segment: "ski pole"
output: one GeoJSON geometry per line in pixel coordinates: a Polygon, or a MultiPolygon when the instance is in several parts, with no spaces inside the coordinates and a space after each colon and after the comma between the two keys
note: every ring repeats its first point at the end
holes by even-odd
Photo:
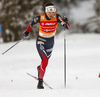
{"type": "MultiPolygon", "coordinates": [[[[66,35],[64,33],[64,85],[66,89],[66,35]]],[[[65,32],[65,27],[64,30],[65,32]]]]}
{"type": "Polygon", "coordinates": [[[25,39],[23,37],[22,39],[18,41],[13,45],[5,51],[1,54],[3,55],[11,49],[16,45],[23,40],[25,39]]]}
{"type": "MultiPolygon", "coordinates": [[[[65,89],[68,84],[68,65],[67,62],[68,64],[67,56],[67,52],[68,54],[67,49],[68,49],[67,46],[66,33],[64,33],[64,82],[65,89]]],[[[68,20],[64,15],[63,20],[67,22],[65,23],[68,23],[68,20]]],[[[66,31],[64,27],[64,32],[66,31]]],[[[65,28],[65,25],[64,26],[65,28]]]]}
{"type": "MultiPolygon", "coordinates": [[[[64,83],[65,89],[66,87],[66,35],[64,32],[64,83]]],[[[63,20],[67,17],[63,16],[63,20]]],[[[65,33],[65,25],[64,27],[64,31],[65,33]]]]}

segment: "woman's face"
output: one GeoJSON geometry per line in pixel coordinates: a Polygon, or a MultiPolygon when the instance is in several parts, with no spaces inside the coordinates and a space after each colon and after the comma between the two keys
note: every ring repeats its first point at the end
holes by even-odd
{"type": "Polygon", "coordinates": [[[49,19],[52,19],[54,15],[54,12],[46,12],[46,16],[47,15],[49,19]]]}

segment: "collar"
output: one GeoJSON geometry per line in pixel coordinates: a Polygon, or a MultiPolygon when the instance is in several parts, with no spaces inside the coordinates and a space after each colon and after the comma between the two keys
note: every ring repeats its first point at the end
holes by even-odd
{"type": "Polygon", "coordinates": [[[51,20],[46,14],[45,12],[45,15],[47,20],[51,20]]]}

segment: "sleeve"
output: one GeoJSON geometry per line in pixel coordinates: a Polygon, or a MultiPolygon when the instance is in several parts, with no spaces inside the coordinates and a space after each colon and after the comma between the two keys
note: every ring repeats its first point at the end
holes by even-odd
{"type": "Polygon", "coordinates": [[[36,16],[29,24],[26,31],[29,32],[30,32],[31,28],[32,30],[33,25],[38,24],[36,23],[40,23],[40,16],[36,16]]]}
{"type": "Polygon", "coordinates": [[[65,27],[67,29],[71,28],[70,27],[69,23],[64,22],[62,18],[58,13],[57,16],[57,22],[60,23],[61,23],[61,25],[65,27]]]}
{"type": "Polygon", "coordinates": [[[57,22],[60,23],[64,20],[62,18],[58,13],[57,15],[57,22]]]}

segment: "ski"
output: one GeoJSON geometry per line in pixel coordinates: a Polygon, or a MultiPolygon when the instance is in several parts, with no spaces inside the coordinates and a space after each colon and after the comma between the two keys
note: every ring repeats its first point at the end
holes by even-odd
{"type": "MultiPolygon", "coordinates": [[[[32,77],[37,80],[39,79],[37,77],[32,75],[29,73],[26,74],[32,77]]],[[[44,85],[51,89],[54,89],[48,85],[45,81],[43,81],[44,85]]]]}

